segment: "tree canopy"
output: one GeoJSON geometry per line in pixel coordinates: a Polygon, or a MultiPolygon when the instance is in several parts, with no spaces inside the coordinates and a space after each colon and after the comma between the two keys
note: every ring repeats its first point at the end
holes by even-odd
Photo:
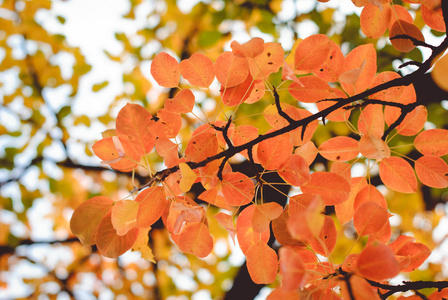
{"type": "Polygon", "coordinates": [[[71,16],[58,13],[56,6],[78,1],[54,2],[48,0],[2,1],[0,13],[0,136],[0,298],[75,298],[190,299],[251,299],[257,296],[270,299],[448,299],[446,240],[448,169],[448,63],[446,29],[448,22],[448,1],[435,0],[221,1],[127,1],[121,18],[133,28],[113,32],[118,47],[99,49],[104,73],[92,77],[93,58],[64,34],[71,16]],[[119,73],[119,85],[110,81],[112,70],[119,73]]]}

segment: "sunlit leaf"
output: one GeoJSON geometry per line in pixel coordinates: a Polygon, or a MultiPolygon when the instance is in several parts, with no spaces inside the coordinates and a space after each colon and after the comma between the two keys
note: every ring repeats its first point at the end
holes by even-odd
{"type": "Polygon", "coordinates": [[[173,57],[165,52],[161,52],[155,56],[151,64],[151,74],[158,84],[161,86],[169,88],[178,86],[180,77],[180,69],[178,61],[173,57]]]}
{"type": "Polygon", "coordinates": [[[287,159],[282,162],[278,168],[278,174],[288,183],[294,186],[299,186],[305,183],[310,180],[310,171],[308,166],[308,162],[301,156],[296,154],[290,154],[287,159]]]}
{"type": "Polygon", "coordinates": [[[283,207],[275,202],[271,202],[262,204],[258,205],[255,205],[255,207],[252,219],[252,227],[255,232],[262,233],[269,229],[270,222],[275,219],[279,217],[283,211],[283,207]]]}
{"type": "Polygon", "coordinates": [[[344,202],[348,197],[351,189],[349,183],[341,176],[337,174],[329,172],[315,172],[311,174],[311,180],[305,184],[301,186],[302,192],[316,195],[320,195],[325,202],[326,205],[335,205],[344,202]]]}
{"type": "Polygon", "coordinates": [[[318,150],[321,155],[327,159],[334,161],[347,161],[356,158],[359,152],[358,149],[358,142],[354,139],[349,137],[339,136],[340,137],[335,137],[327,140],[319,146],[318,150]]]}
{"type": "Polygon", "coordinates": [[[430,129],[422,132],[415,138],[414,143],[417,150],[421,153],[425,155],[443,156],[448,154],[448,130],[444,129],[430,129]]]}
{"type": "Polygon", "coordinates": [[[153,263],[156,263],[152,250],[149,246],[149,232],[152,228],[150,227],[146,229],[140,229],[138,235],[137,239],[132,247],[132,251],[139,251],[144,259],[153,263]]]}
{"type": "Polygon", "coordinates": [[[139,207],[139,203],[135,201],[131,200],[122,200],[115,203],[112,209],[111,216],[111,221],[118,235],[121,236],[125,235],[128,231],[135,227],[136,223],[137,214],[139,207]]]}
{"type": "Polygon", "coordinates": [[[194,107],[195,101],[195,97],[191,90],[189,89],[183,89],[177,93],[173,99],[166,99],[164,104],[164,108],[168,111],[174,113],[187,113],[192,111],[194,107]]]}
{"type": "Polygon", "coordinates": [[[244,82],[248,76],[249,72],[249,68],[248,59],[235,55],[231,52],[224,52],[218,57],[214,66],[214,72],[218,81],[219,81],[224,88],[227,88],[235,86],[244,82]]]}
{"type": "Polygon", "coordinates": [[[361,252],[358,257],[356,265],[356,273],[360,276],[367,278],[367,279],[379,282],[386,279],[391,278],[395,276],[400,272],[400,268],[398,263],[395,258],[395,256],[391,249],[383,243],[379,242],[374,243],[366,246],[361,252]]]}
{"type": "Polygon", "coordinates": [[[404,52],[409,52],[416,47],[413,41],[405,37],[403,38],[397,38],[393,39],[393,38],[401,35],[405,35],[413,38],[419,41],[425,41],[424,37],[421,31],[414,24],[401,20],[397,20],[392,26],[389,33],[392,45],[399,51],[404,52]]]}
{"type": "Polygon", "coordinates": [[[371,234],[380,231],[381,229],[388,220],[389,215],[386,208],[381,207],[376,203],[372,201],[368,201],[363,203],[355,210],[353,218],[353,223],[358,234],[362,236],[371,234]]]}
{"type": "Polygon", "coordinates": [[[276,252],[264,242],[261,239],[252,244],[249,248],[246,253],[246,258],[247,268],[251,278],[254,283],[259,284],[268,284],[274,282],[278,271],[278,258],[276,252]]]}
{"type": "Polygon", "coordinates": [[[182,60],[180,63],[180,70],[183,77],[188,80],[190,84],[195,86],[208,88],[213,81],[214,77],[213,62],[206,56],[202,54],[198,53],[193,53],[189,59],[182,60]]]}
{"type": "Polygon", "coordinates": [[[379,164],[379,171],[380,177],[383,183],[389,188],[396,191],[404,193],[412,193],[416,192],[417,188],[417,180],[414,171],[408,162],[402,158],[392,156],[388,158],[383,159],[379,164]]]}
{"type": "Polygon", "coordinates": [[[206,257],[213,249],[213,239],[206,224],[203,222],[199,222],[195,223],[187,224],[181,232],[179,236],[178,243],[180,250],[187,253],[191,253],[201,258],[206,257]]]}
{"type": "Polygon", "coordinates": [[[223,175],[223,181],[222,188],[223,194],[228,203],[233,206],[241,206],[249,203],[252,199],[254,195],[255,191],[254,192],[255,187],[251,179],[245,175],[239,172],[231,172],[223,175]]]}
{"type": "Polygon", "coordinates": [[[415,161],[415,170],[418,177],[421,182],[426,185],[431,187],[438,188],[444,188],[448,187],[448,166],[446,162],[442,159],[436,156],[428,156],[421,156],[419,159],[415,161]]]}
{"type": "Polygon", "coordinates": [[[150,187],[140,192],[136,198],[136,200],[139,204],[137,218],[137,227],[144,228],[148,227],[155,223],[162,215],[166,208],[169,202],[166,198],[165,192],[161,186],[155,187],[150,187]]]}

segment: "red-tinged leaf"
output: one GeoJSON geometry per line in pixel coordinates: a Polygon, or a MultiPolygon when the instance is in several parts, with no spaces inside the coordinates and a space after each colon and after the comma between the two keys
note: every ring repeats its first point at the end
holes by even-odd
{"type": "Polygon", "coordinates": [[[203,222],[199,222],[195,223],[187,224],[180,233],[177,244],[179,246],[180,250],[187,253],[191,253],[195,255],[200,258],[203,258],[209,255],[213,249],[213,239],[206,224],[203,222]]]}
{"type": "Polygon", "coordinates": [[[370,159],[381,160],[384,158],[389,158],[391,153],[389,147],[386,142],[382,140],[380,136],[375,135],[366,134],[360,137],[358,145],[359,152],[365,157],[370,159]]]}
{"type": "Polygon", "coordinates": [[[350,83],[345,83],[341,82],[343,89],[350,95],[362,92],[367,89],[370,88],[374,77],[376,73],[377,67],[376,50],[373,44],[365,44],[357,47],[350,52],[345,58],[343,71],[341,76],[346,72],[353,70],[359,69],[359,71],[354,82],[350,83]]]}
{"type": "Polygon", "coordinates": [[[424,155],[444,156],[444,155],[448,154],[448,130],[444,129],[429,129],[431,130],[426,130],[420,133],[414,140],[414,144],[417,150],[424,155]]]}
{"type": "MultiPolygon", "coordinates": [[[[351,109],[347,109],[350,107],[347,105],[332,111],[325,117],[325,119],[334,122],[346,122],[349,118],[351,113],[351,109]]],[[[316,103],[316,105],[319,111],[322,111],[332,106],[337,103],[338,100],[334,100],[336,101],[321,101],[316,103]]],[[[348,97],[347,96],[342,90],[334,88],[332,88],[332,94],[331,99],[344,99],[348,97]]]]}
{"type": "Polygon", "coordinates": [[[380,177],[383,183],[389,188],[395,191],[403,193],[415,193],[417,190],[417,180],[413,169],[407,161],[402,158],[396,157],[390,157],[382,160],[379,164],[379,171],[380,177]]]}
{"type": "Polygon", "coordinates": [[[421,243],[409,242],[404,245],[398,250],[396,254],[400,256],[409,257],[410,259],[410,264],[400,271],[404,272],[412,272],[422,264],[431,254],[431,250],[425,245],[421,243]]]}
{"type": "Polygon", "coordinates": [[[70,229],[73,234],[77,236],[84,245],[91,245],[95,244],[96,240],[96,234],[98,225],[104,216],[109,213],[111,209],[114,202],[110,199],[106,197],[102,196],[98,196],[91,198],[77,207],[74,212],[71,218],[70,223],[70,229]]]}
{"type": "Polygon", "coordinates": [[[397,128],[397,132],[401,135],[408,136],[412,136],[418,134],[423,128],[427,118],[428,113],[426,107],[422,105],[415,107],[414,110],[407,114],[404,119],[397,128]]]}
{"type": "Polygon", "coordinates": [[[325,141],[318,149],[320,154],[325,158],[329,160],[336,161],[347,161],[356,158],[359,152],[358,149],[358,142],[354,139],[349,137],[339,136],[340,137],[335,137],[325,141]]]}
{"type": "Polygon", "coordinates": [[[271,42],[266,44],[265,42],[263,52],[255,57],[254,59],[250,59],[249,62],[250,73],[255,80],[266,80],[270,74],[278,72],[283,65],[284,57],[284,52],[282,47],[280,43],[275,43],[271,42]]]}
{"type": "Polygon", "coordinates": [[[244,101],[244,103],[251,104],[259,101],[265,94],[265,86],[264,82],[260,80],[255,80],[257,81],[254,81],[252,89],[250,95],[244,101]]]}
{"type": "Polygon", "coordinates": [[[247,268],[250,276],[253,282],[257,284],[268,284],[274,282],[276,278],[278,270],[278,258],[276,252],[264,242],[259,239],[257,242],[250,246],[246,254],[246,258],[247,268]]]}
{"type": "Polygon", "coordinates": [[[330,216],[325,215],[324,223],[319,235],[319,236],[314,239],[310,240],[310,244],[313,250],[317,253],[325,256],[329,256],[336,244],[337,238],[337,232],[335,224],[333,220],[330,216]]]}
{"type": "Polygon", "coordinates": [[[179,131],[182,125],[182,120],[180,114],[170,112],[166,109],[160,109],[157,113],[156,122],[149,127],[149,131],[154,135],[160,138],[175,138],[179,131]]]}
{"type": "Polygon", "coordinates": [[[360,24],[362,32],[368,37],[375,39],[381,38],[385,32],[388,28],[392,14],[391,8],[389,4],[378,6],[368,3],[363,9],[360,16],[360,24]]]}
{"type": "Polygon", "coordinates": [[[358,130],[360,134],[367,134],[379,136],[381,137],[384,132],[384,118],[383,109],[382,105],[368,105],[362,110],[358,120],[358,130]]]}
{"type": "Polygon", "coordinates": [[[425,23],[427,25],[431,28],[437,31],[442,32],[446,32],[446,26],[444,21],[442,9],[441,5],[441,1],[425,1],[421,7],[421,12],[423,20],[425,23]]]}
{"type": "Polygon", "coordinates": [[[448,166],[446,162],[442,159],[436,156],[421,156],[415,163],[415,170],[418,177],[421,182],[426,185],[431,187],[438,188],[444,188],[448,187],[448,166]]]}
{"type": "Polygon", "coordinates": [[[301,156],[307,161],[308,165],[311,165],[316,157],[318,153],[318,151],[313,142],[311,141],[309,141],[294,150],[294,154],[300,155],[301,156]]]}
{"type": "MultiPolygon", "coordinates": [[[[370,96],[370,98],[385,101],[396,102],[396,99],[400,97],[404,90],[403,85],[398,87],[393,87],[385,89],[370,96]]],[[[395,79],[402,78],[398,73],[390,71],[386,71],[377,74],[374,78],[372,85],[374,87],[385,83],[395,79]]]]}
{"type": "Polygon", "coordinates": [[[138,155],[142,156],[150,152],[153,148],[155,143],[156,137],[149,132],[148,128],[153,122],[151,114],[141,106],[136,104],[127,104],[119,111],[116,121],[116,131],[119,136],[126,136],[133,146],[138,155]]]}
{"type": "Polygon", "coordinates": [[[214,72],[217,79],[221,84],[225,88],[229,88],[238,85],[242,83],[247,79],[249,72],[249,66],[247,58],[242,57],[234,55],[232,52],[225,52],[219,55],[214,66],[214,72]]]}
{"type": "Polygon", "coordinates": [[[285,209],[281,215],[277,218],[272,221],[272,227],[273,233],[277,242],[283,246],[290,247],[303,247],[307,245],[293,238],[291,234],[288,229],[287,225],[289,218],[289,213],[287,208],[285,208],[285,209]]]}
{"type": "Polygon", "coordinates": [[[290,80],[296,83],[301,86],[303,86],[299,79],[297,77],[294,71],[290,65],[288,64],[286,60],[285,60],[283,65],[282,72],[282,80],[287,81],[285,80],[290,80]]]}
{"type": "MultiPolygon", "coordinates": [[[[448,297],[448,289],[444,289],[440,291],[438,291],[438,290],[432,293],[428,298],[428,300],[440,300],[447,299],[448,297]]],[[[422,298],[419,296],[417,297],[421,298],[417,300],[419,300],[422,298]]]]}
{"type": "Polygon", "coordinates": [[[186,196],[182,197],[177,197],[176,201],[172,201],[170,205],[169,212],[166,224],[167,230],[171,233],[176,235],[180,234],[185,227],[186,226],[193,223],[199,223],[204,221],[205,213],[205,209],[194,202],[191,198],[186,196]]]}
{"type": "Polygon", "coordinates": [[[96,244],[99,250],[103,256],[110,258],[115,258],[123,254],[130,249],[134,244],[137,239],[139,230],[138,228],[134,228],[128,231],[125,235],[119,236],[113,226],[111,219],[111,213],[107,213],[102,219],[98,226],[98,229],[96,235],[96,244]]]}
{"type": "Polygon", "coordinates": [[[136,162],[140,161],[140,157],[134,149],[133,145],[129,142],[128,138],[123,136],[119,137],[114,136],[114,137],[103,138],[95,143],[92,147],[92,149],[96,156],[102,159],[102,163],[109,164],[111,168],[121,171],[126,172],[130,171],[137,166],[136,162]]]}
{"type": "Polygon", "coordinates": [[[400,235],[397,239],[388,245],[395,254],[396,254],[408,243],[415,241],[415,238],[410,236],[402,235],[400,235]]]}
{"type": "Polygon", "coordinates": [[[232,41],[231,45],[229,46],[233,49],[232,50],[235,55],[249,58],[253,58],[261,54],[264,50],[264,41],[262,38],[256,37],[250,40],[242,45],[236,41],[232,41]]]}
{"type": "Polygon", "coordinates": [[[356,276],[352,276],[349,278],[350,286],[350,290],[353,292],[350,295],[349,288],[344,280],[341,281],[340,288],[342,296],[342,299],[347,300],[353,299],[360,300],[379,300],[381,299],[376,290],[363,278],[356,276]]]}
{"type": "MultiPolygon", "coordinates": [[[[250,125],[243,125],[235,128],[233,136],[233,143],[235,147],[239,146],[253,140],[253,139],[257,138],[259,134],[258,132],[258,128],[250,125]]],[[[239,153],[241,154],[247,158],[248,158],[247,150],[243,151],[239,153]]],[[[254,149],[253,154],[256,155],[257,151],[256,151],[258,146],[257,145],[252,149],[254,149]]]]}
{"type": "Polygon", "coordinates": [[[324,219],[324,215],[321,214],[325,206],[324,202],[319,198],[315,198],[303,211],[295,210],[291,209],[290,213],[290,217],[287,224],[288,229],[293,237],[298,240],[303,241],[307,241],[316,238],[320,233],[325,221],[324,219]]]}
{"type": "Polygon", "coordinates": [[[150,187],[140,192],[136,198],[135,201],[139,203],[137,218],[137,227],[141,228],[145,228],[150,226],[154,224],[162,215],[166,208],[169,202],[166,198],[165,192],[162,186],[155,187],[150,187]]]}
{"type": "Polygon", "coordinates": [[[137,214],[139,207],[139,203],[135,201],[131,200],[122,200],[115,203],[112,209],[111,214],[111,221],[117,233],[117,235],[122,236],[126,234],[130,230],[135,227],[137,219],[137,214]]]}
{"type": "Polygon", "coordinates": [[[359,191],[355,198],[354,205],[354,210],[356,211],[358,207],[364,203],[369,202],[369,201],[374,202],[384,209],[387,209],[387,202],[385,198],[381,192],[374,186],[369,184],[369,185],[365,186],[361,189],[359,191]]]}
{"type": "Polygon", "coordinates": [[[302,289],[306,283],[306,277],[307,273],[303,262],[301,257],[295,250],[285,247],[281,247],[279,251],[279,255],[280,259],[279,261],[280,265],[280,271],[282,275],[282,289],[286,291],[290,291],[302,289]]]}
{"type": "Polygon", "coordinates": [[[356,230],[360,236],[368,235],[373,234],[381,230],[385,223],[388,222],[389,215],[387,209],[381,207],[375,202],[370,201],[362,204],[355,210],[353,218],[353,223],[356,230]]]}
{"type": "Polygon", "coordinates": [[[181,180],[181,172],[177,171],[166,178],[163,183],[167,197],[175,197],[175,196],[183,194],[182,190],[181,190],[179,185],[181,180]]]}
{"type": "Polygon", "coordinates": [[[349,196],[347,200],[335,206],[335,211],[338,219],[341,224],[344,224],[348,222],[353,218],[354,212],[354,202],[357,195],[360,190],[367,185],[367,181],[366,181],[365,177],[356,177],[352,178],[351,185],[351,190],[349,196]]]}
{"type": "Polygon", "coordinates": [[[190,89],[184,89],[180,91],[171,99],[169,98],[165,100],[164,104],[164,108],[168,111],[174,113],[181,114],[179,113],[184,113],[184,114],[192,111],[194,107],[195,101],[195,97],[193,93],[192,93],[190,89]]]}
{"type": "Polygon", "coordinates": [[[409,52],[416,47],[412,41],[407,38],[393,38],[402,35],[406,35],[411,37],[419,41],[424,42],[424,37],[421,31],[414,24],[401,20],[397,20],[392,26],[389,33],[390,38],[391,42],[395,49],[401,52],[409,52]]]}
{"type": "Polygon", "coordinates": [[[259,205],[255,205],[255,208],[252,219],[252,227],[255,232],[262,233],[269,229],[270,222],[275,219],[279,217],[283,211],[283,207],[275,202],[270,202],[263,204],[259,205]]]}
{"type": "Polygon", "coordinates": [[[194,53],[189,59],[182,60],[180,64],[180,70],[182,75],[190,84],[195,86],[200,87],[208,88],[213,81],[214,77],[213,62],[206,56],[202,54],[198,53],[194,53]]]}
{"type": "Polygon", "coordinates": [[[285,134],[280,135],[263,141],[258,144],[257,156],[261,164],[265,169],[269,170],[273,170],[278,169],[281,164],[293,151],[293,146],[290,141],[289,135],[285,134]]]}
{"type": "Polygon", "coordinates": [[[382,228],[377,232],[373,234],[369,235],[368,242],[369,243],[373,243],[379,241],[383,243],[388,243],[390,240],[392,233],[391,227],[389,222],[386,222],[382,228]]]}
{"type": "Polygon", "coordinates": [[[231,107],[236,106],[242,103],[250,97],[252,93],[253,89],[255,85],[253,78],[249,74],[243,82],[237,85],[230,87],[226,87],[222,86],[220,91],[221,93],[221,97],[223,102],[225,106],[231,107]]]}
{"type": "Polygon", "coordinates": [[[252,223],[252,219],[255,208],[255,205],[250,205],[243,210],[239,215],[237,219],[236,226],[238,242],[241,249],[243,253],[247,253],[247,252],[252,245],[257,243],[260,240],[266,244],[270,237],[270,229],[262,233],[258,233],[253,230],[252,223]]]}
{"type": "Polygon", "coordinates": [[[163,52],[156,55],[153,60],[151,64],[151,74],[158,84],[161,86],[169,88],[177,87],[179,83],[180,75],[180,69],[178,61],[170,55],[164,52],[163,52]]]}
{"type": "Polygon", "coordinates": [[[277,171],[280,176],[288,183],[294,186],[299,186],[304,184],[310,180],[310,172],[309,168],[308,163],[302,156],[295,154],[291,154],[288,158],[281,163],[277,171]]]}
{"type": "Polygon", "coordinates": [[[332,44],[330,39],[326,35],[322,34],[318,34],[307,37],[299,43],[297,47],[295,52],[294,63],[294,68],[299,71],[310,72],[324,63],[332,49],[332,44]]]}
{"type": "Polygon", "coordinates": [[[255,192],[255,188],[254,184],[250,178],[243,174],[239,172],[233,172],[231,173],[223,174],[222,187],[222,191],[225,198],[230,205],[235,206],[241,206],[250,203],[253,197],[255,192]]]}
{"type": "Polygon", "coordinates": [[[178,145],[170,140],[165,138],[158,138],[156,141],[155,146],[157,153],[164,158],[164,162],[167,167],[169,168],[174,166],[178,164],[179,158],[178,149],[178,145]]]}
{"type": "Polygon", "coordinates": [[[351,181],[351,169],[352,165],[350,163],[342,162],[335,162],[331,164],[330,172],[332,172],[341,175],[350,185],[351,181]]]}
{"type": "Polygon", "coordinates": [[[338,79],[341,73],[344,62],[344,56],[341,50],[339,45],[332,41],[330,41],[331,45],[331,48],[324,62],[313,70],[313,73],[320,78],[328,82],[334,82],[338,81],[338,79]]]}
{"type": "MultiPolygon", "coordinates": [[[[388,27],[390,31],[391,29],[394,24],[396,20],[401,20],[405,21],[409,23],[413,23],[413,18],[412,16],[406,8],[401,5],[392,5],[391,8],[393,12],[393,16],[390,19],[389,25],[388,27]]],[[[420,3],[420,0],[418,0],[418,3],[420,3]]]]}
{"type": "Polygon", "coordinates": [[[214,215],[215,218],[221,226],[222,225],[227,231],[235,244],[236,228],[233,221],[233,217],[225,213],[221,212],[218,213],[214,215]]]}
{"type": "Polygon", "coordinates": [[[344,202],[348,197],[351,189],[349,183],[341,176],[335,173],[327,172],[316,172],[311,174],[311,180],[306,184],[301,186],[302,192],[316,195],[320,195],[324,201],[326,205],[335,205],[344,202]]]}
{"type": "Polygon", "coordinates": [[[398,263],[393,252],[388,246],[380,242],[376,242],[366,246],[361,252],[358,257],[356,264],[356,274],[370,280],[380,282],[387,279],[391,278],[395,276],[400,272],[400,268],[398,263]]]}
{"type": "Polygon", "coordinates": [[[201,193],[198,197],[198,199],[205,201],[211,204],[224,209],[231,210],[231,206],[227,201],[224,196],[222,190],[221,185],[218,185],[214,187],[201,193]]]}
{"type": "Polygon", "coordinates": [[[272,291],[267,297],[266,300],[276,300],[280,299],[285,300],[295,300],[300,299],[301,293],[301,292],[294,290],[290,291],[286,291],[282,288],[280,287],[278,287],[272,291]]]}
{"type": "Polygon", "coordinates": [[[193,134],[193,136],[188,143],[185,150],[185,157],[190,161],[199,162],[218,153],[219,150],[218,145],[218,139],[216,133],[212,130],[207,130],[196,134],[196,130],[193,134]]]}
{"type": "Polygon", "coordinates": [[[310,76],[305,76],[300,78],[301,85],[294,82],[289,86],[288,90],[293,97],[297,100],[301,102],[308,103],[315,103],[321,100],[325,99],[329,99],[333,98],[333,93],[332,89],[327,82],[320,78],[311,74],[310,76]]]}
{"type": "Polygon", "coordinates": [[[320,201],[322,200],[319,195],[305,194],[300,194],[292,196],[291,195],[289,202],[289,214],[291,215],[295,215],[306,211],[306,210],[310,204],[316,201],[320,201]]]}

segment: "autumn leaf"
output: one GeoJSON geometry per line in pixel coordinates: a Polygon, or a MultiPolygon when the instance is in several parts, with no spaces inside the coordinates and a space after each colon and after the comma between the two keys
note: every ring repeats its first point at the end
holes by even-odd
{"type": "Polygon", "coordinates": [[[146,229],[140,229],[138,235],[137,239],[132,247],[132,251],[139,251],[144,259],[153,263],[156,263],[152,250],[149,246],[149,233],[151,229],[151,227],[150,227],[146,229]]]}
{"type": "Polygon", "coordinates": [[[168,88],[177,87],[179,83],[180,75],[180,69],[178,61],[173,57],[165,52],[161,52],[155,56],[151,64],[151,74],[160,86],[166,87],[168,88]]]}

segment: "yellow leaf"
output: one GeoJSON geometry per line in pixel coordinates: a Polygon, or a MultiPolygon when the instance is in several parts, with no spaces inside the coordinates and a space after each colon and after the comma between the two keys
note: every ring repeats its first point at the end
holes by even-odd
{"type": "Polygon", "coordinates": [[[180,189],[184,192],[188,192],[195,181],[197,177],[196,173],[185,163],[180,163],[179,166],[180,169],[182,174],[182,178],[180,184],[179,183],[180,189]]]}
{"type": "Polygon", "coordinates": [[[150,227],[143,229],[142,227],[139,231],[139,233],[137,239],[134,244],[132,248],[132,251],[137,251],[141,252],[142,256],[144,259],[153,263],[156,263],[152,250],[149,246],[148,244],[149,240],[149,238],[148,234],[151,229],[151,227],[150,227]]]}
{"type": "Polygon", "coordinates": [[[434,68],[431,74],[433,79],[438,86],[442,89],[446,91],[448,91],[448,75],[447,77],[448,69],[448,55],[445,55],[437,61],[434,66],[434,68]]]}

